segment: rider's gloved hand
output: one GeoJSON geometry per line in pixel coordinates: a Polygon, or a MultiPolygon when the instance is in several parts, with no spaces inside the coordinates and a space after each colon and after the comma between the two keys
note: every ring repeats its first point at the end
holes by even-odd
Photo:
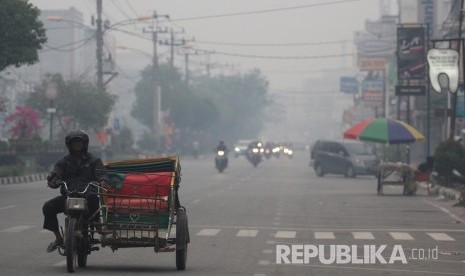
{"type": "Polygon", "coordinates": [[[51,180],[47,181],[47,186],[53,189],[55,189],[59,187],[60,187],[60,183],[58,181],[54,180],[51,180]]]}
{"type": "Polygon", "coordinates": [[[100,182],[100,186],[103,188],[108,190],[109,189],[113,187],[109,185],[107,181],[103,180],[101,181],[100,182]]]}

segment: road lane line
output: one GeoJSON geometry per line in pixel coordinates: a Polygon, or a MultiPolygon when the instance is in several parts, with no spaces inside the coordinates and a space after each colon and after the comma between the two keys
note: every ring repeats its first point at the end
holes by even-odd
{"type": "Polygon", "coordinates": [[[352,232],[354,239],[363,240],[374,240],[374,237],[372,233],[370,232],[352,232]]]}
{"type": "Polygon", "coordinates": [[[448,235],[444,233],[426,233],[435,240],[440,241],[455,241],[455,239],[448,235]]]}
{"type": "Polygon", "coordinates": [[[192,203],[196,203],[200,202],[200,199],[196,199],[192,201],[192,203]]]}
{"type": "Polygon", "coordinates": [[[196,234],[196,235],[201,236],[214,236],[218,234],[221,230],[222,229],[203,229],[196,234]]]}
{"type": "Polygon", "coordinates": [[[1,230],[0,232],[3,233],[15,233],[23,231],[27,229],[33,228],[35,226],[22,225],[18,225],[20,226],[16,226],[1,230]]]}
{"type": "Polygon", "coordinates": [[[424,202],[429,204],[439,209],[450,216],[452,218],[457,221],[460,221],[461,223],[465,223],[465,220],[459,217],[451,212],[447,209],[441,206],[429,201],[425,200],[423,200],[424,202]]]}
{"type": "Polygon", "coordinates": [[[292,227],[276,227],[262,226],[240,225],[198,225],[192,224],[194,225],[189,225],[189,228],[209,228],[232,229],[237,229],[250,228],[264,230],[279,230],[302,231],[326,231],[349,232],[362,232],[366,231],[377,232],[401,231],[416,232],[446,232],[465,233],[465,229],[455,229],[433,228],[428,229],[426,228],[314,228],[292,227]]]}
{"type": "Polygon", "coordinates": [[[256,237],[258,232],[258,230],[252,230],[246,229],[242,229],[241,231],[240,229],[236,236],[239,237],[256,237]]]}
{"type": "Polygon", "coordinates": [[[405,232],[389,232],[390,235],[396,240],[414,240],[414,239],[409,233],[405,232]]]}
{"type": "Polygon", "coordinates": [[[11,209],[17,206],[18,205],[7,205],[9,206],[0,207],[0,210],[11,209]]]}
{"type": "Polygon", "coordinates": [[[277,238],[295,238],[296,236],[296,231],[278,231],[275,235],[274,237],[277,238]]]}
{"type": "Polygon", "coordinates": [[[276,244],[277,242],[272,240],[268,240],[267,242],[266,240],[266,244],[276,244]]]}
{"type": "Polygon", "coordinates": [[[266,249],[261,252],[264,254],[272,254],[273,252],[274,251],[270,249],[266,249]]]}
{"type": "Polygon", "coordinates": [[[335,239],[334,233],[332,232],[315,232],[314,235],[315,239],[335,239]]]}
{"type": "Polygon", "coordinates": [[[258,264],[258,265],[262,265],[266,266],[271,264],[272,263],[268,260],[260,260],[258,264]]]}

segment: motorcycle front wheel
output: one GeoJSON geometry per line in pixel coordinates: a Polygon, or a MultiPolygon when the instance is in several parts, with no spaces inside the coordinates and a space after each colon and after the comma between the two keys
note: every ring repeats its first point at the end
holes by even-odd
{"type": "Polygon", "coordinates": [[[78,225],[77,220],[76,218],[70,218],[69,220],[67,229],[66,234],[66,251],[67,271],[70,272],[75,272],[76,268],[77,258],[77,252],[76,233],[78,225]]]}

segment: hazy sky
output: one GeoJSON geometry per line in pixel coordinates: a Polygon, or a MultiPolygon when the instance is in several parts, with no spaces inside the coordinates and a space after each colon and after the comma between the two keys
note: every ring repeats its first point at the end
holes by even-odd
{"type": "MultiPolygon", "coordinates": [[[[197,48],[232,54],[274,57],[302,57],[295,59],[286,59],[238,57],[216,54],[191,56],[190,69],[204,69],[207,59],[217,65],[230,65],[222,69],[244,72],[258,67],[268,79],[272,89],[301,88],[306,79],[319,76],[316,70],[325,69],[333,69],[352,65],[356,62],[352,56],[331,58],[316,58],[321,56],[351,54],[356,52],[352,41],[354,32],[362,30],[366,19],[375,20],[379,18],[379,1],[375,0],[225,0],[103,0],[103,17],[113,23],[143,15],[151,15],[155,9],[158,14],[169,14],[173,21],[163,23],[167,28],[185,29],[183,36],[187,39],[194,37],[198,41],[192,45],[197,48]],[[175,20],[197,17],[259,11],[275,10],[279,11],[191,20],[175,20]],[[203,42],[255,44],[295,44],[284,46],[280,45],[270,46],[245,46],[212,44],[203,42]],[[317,44],[323,42],[342,41],[346,42],[317,44]],[[286,9],[286,8],[301,6],[297,9],[286,9]]],[[[90,24],[91,15],[96,15],[96,0],[29,0],[40,9],[67,9],[73,6],[84,14],[85,24],[90,24]]],[[[152,45],[150,40],[125,35],[112,30],[111,34],[117,39],[117,44],[139,49],[151,53],[152,45]]],[[[140,24],[124,29],[142,35],[142,28],[148,25],[140,24]]],[[[176,56],[176,65],[182,67],[183,56],[176,56]]],[[[159,53],[165,52],[169,49],[165,46],[159,46],[159,53]]],[[[140,64],[142,68],[148,64],[140,64]]]]}

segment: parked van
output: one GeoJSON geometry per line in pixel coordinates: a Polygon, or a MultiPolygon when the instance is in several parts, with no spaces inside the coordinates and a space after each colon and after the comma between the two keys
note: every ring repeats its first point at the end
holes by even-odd
{"type": "Polygon", "coordinates": [[[357,175],[372,175],[376,176],[380,160],[373,150],[365,143],[357,141],[343,140],[344,141],[330,140],[317,140],[312,148],[310,153],[311,165],[314,169],[317,175],[321,177],[328,173],[343,174],[347,177],[353,178],[357,175]]]}

